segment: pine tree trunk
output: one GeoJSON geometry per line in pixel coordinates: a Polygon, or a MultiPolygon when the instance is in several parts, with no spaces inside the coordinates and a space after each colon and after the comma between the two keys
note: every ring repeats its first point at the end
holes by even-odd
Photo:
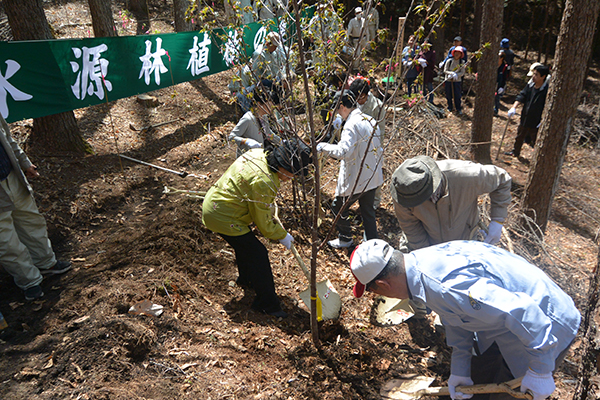
{"type": "MultiPolygon", "coordinates": [[[[78,154],[91,153],[91,148],[82,137],[73,112],[69,111],[45,117],[34,119],[33,132],[29,139],[32,147],[42,149],[46,152],[70,152],[78,154]]],[[[41,0],[4,0],[3,5],[15,40],[40,40],[53,39],[50,28],[45,15],[41,0]]]]}
{"type": "Polygon", "coordinates": [[[534,157],[525,190],[522,206],[530,216],[534,217],[542,232],[545,231],[550,214],[552,202],[557,186],[572,127],[572,120],[575,114],[583,84],[587,62],[591,52],[592,41],[600,4],[600,0],[568,0],[565,6],[556,48],[556,55],[548,94],[535,149],[534,157]]]}
{"type": "Polygon", "coordinates": [[[503,10],[503,0],[484,0],[481,30],[481,42],[493,44],[484,50],[478,66],[478,77],[476,85],[476,95],[471,135],[472,139],[471,154],[474,160],[481,163],[491,163],[490,151],[491,147],[491,133],[493,122],[494,96],[496,87],[498,58],[497,44],[500,40],[503,10]]]}
{"type": "Polygon", "coordinates": [[[175,27],[175,32],[185,32],[193,30],[193,25],[191,21],[186,21],[186,12],[190,5],[190,0],[173,0],[174,19],[175,27]]]}
{"type": "Polygon", "coordinates": [[[466,36],[465,33],[466,10],[466,1],[468,0],[461,0],[461,7],[460,24],[460,28],[459,33],[460,31],[460,36],[464,38],[466,36]]]}
{"type": "Polygon", "coordinates": [[[543,27],[541,31],[542,32],[542,36],[540,41],[540,45],[538,50],[538,54],[537,61],[540,62],[541,60],[541,55],[543,51],[544,47],[544,41],[547,35],[547,28],[549,13],[549,0],[546,0],[544,11],[544,23],[543,27]]]}
{"type": "Polygon", "coordinates": [[[530,45],[532,35],[533,31],[533,27],[535,18],[535,7],[533,4],[531,7],[531,18],[527,39],[527,43],[525,51],[524,60],[527,61],[530,45]]]}
{"type": "Polygon", "coordinates": [[[92,24],[95,37],[110,37],[119,36],[114,21],[110,1],[102,0],[88,0],[88,2],[92,19],[92,24]]]}

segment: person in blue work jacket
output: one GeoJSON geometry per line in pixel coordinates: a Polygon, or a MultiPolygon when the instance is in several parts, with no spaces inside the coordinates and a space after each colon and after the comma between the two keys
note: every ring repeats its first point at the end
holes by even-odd
{"type": "Polygon", "coordinates": [[[572,299],[553,282],[544,272],[521,257],[489,244],[475,241],[453,241],[417,250],[407,254],[394,249],[383,240],[374,239],[361,243],[351,255],[350,267],[357,281],[353,289],[355,297],[361,297],[365,291],[398,299],[419,299],[438,314],[445,328],[447,344],[452,347],[451,370],[448,385],[452,399],[467,399],[473,396],[455,390],[457,386],[484,383],[499,383],[523,376],[520,391],[532,391],[534,400],[543,400],[553,393],[555,385],[552,373],[563,359],[577,333],[581,317],[572,299]]]}

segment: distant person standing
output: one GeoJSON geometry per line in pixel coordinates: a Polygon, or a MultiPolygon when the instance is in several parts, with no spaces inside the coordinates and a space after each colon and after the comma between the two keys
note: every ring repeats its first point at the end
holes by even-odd
{"type": "Polygon", "coordinates": [[[448,111],[453,112],[453,98],[454,100],[454,106],[458,114],[462,116],[462,107],[461,103],[462,89],[462,78],[465,72],[465,63],[463,55],[466,51],[462,46],[456,46],[452,52],[453,57],[446,61],[443,68],[445,76],[445,88],[448,111]]]}
{"type": "Polygon", "coordinates": [[[507,63],[505,61],[505,52],[502,50],[500,50],[498,56],[497,82],[497,87],[495,96],[494,115],[498,115],[499,108],[500,104],[500,100],[503,95],[505,91],[505,87],[509,71],[507,63]]]}
{"type": "Polygon", "coordinates": [[[536,141],[538,129],[540,125],[543,111],[548,90],[549,77],[549,68],[542,64],[538,63],[532,65],[528,74],[532,79],[518,95],[512,107],[506,114],[509,118],[515,115],[517,106],[522,105],[521,117],[513,149],[505,154],[516,157],[520,156],[523,143],[526,143],[533,147],[536,141]]]}
{"type": "Polygon", "coordinates": [[[415,35],[411,35],[408,40],[407,45],[403,50],[402,55],[402,61],[403,65],[407,70],[405,77],[406,82],[407,86],[407,92],[408,96],[411,96],[413,92],[413,87],[415,92],[417,92],[418,88],[415,82],[419,74],[417,67],[413,61],[417,59],[420,49],[416,43],[415,35]]]}
{"type": "Polygon", "coordinates": [[[369,40],[373,41],[377,41],[377,31],[379,28],[379,14],[375,6],[374,2],[367,17],[367,24],[369,36],[369,40]]]}
{"type": "Polygon", "coordinates": [[[422,45],[422,49],[419,55],[418,60],[422,69],[423,73],[423,82],[424,88],[423,92],[425,96],[427,96],[429,102],[432,104],[434,103],[433,83],[435,77],[437,77],[437,73],[435,72],[436,52],[431,48],[431,44],[428,38],[425,38],[422,45]]]}
{"type": "Polygon", "coordinates": [[[350,20],[347,30],[347,41],[352,50],[350,50],[350,54],[356,54],[358,59],[353,64],[353,68],[358,68],[362,65],[360,61],[362,49],[364,49],[370,39],[368,28],[365,26],[366,22],[364,17],[362,7],[355,7],[355,17],[350,20]]]}
{"type": "Polygon", "coordinates": [[[503,38],[501,42],[501,50],[503,50],[505,54],[505,61],[508,67],[508,73],[507,78],[509,78],[514,64],[514,60],[515,56],[514,52],[510,49],[510,45],[509,40],[508,38],[503,38]]]}

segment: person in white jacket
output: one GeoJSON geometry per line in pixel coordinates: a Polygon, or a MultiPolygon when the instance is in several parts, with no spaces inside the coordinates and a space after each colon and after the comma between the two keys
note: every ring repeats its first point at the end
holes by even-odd
{"type": "Polygon", "coordinates": [[[317,151],[337,159],[341,160],[335,195],[332,205],[334,216],[341,212],[341,216],[337,224],[338,238],[328,242],[333,248],[343,248],[350,247],[353,243],[350,221],[348,219],[349,207],[358,200],[366,238],[371,239],[377,238],[377,228],[374,204],[376,189],[383,184],[383,150],[381,146],[381,135],[376,121],[357,108],[356,96],[349,89],[342,92],[337,92],[334,98],[334,104],[338,104],[337,113],[346,121],[338,144],[318,143],[317,151]]]}
{"type": "MultiPolygon", "coordinates": [[[[498,383],[522,377],[520,392],[532,391],[534,400],[544,400],[554,392],[555,385],[552,373],[561,363],[577,333],[582,318],[572,299],[541,270],[518,255],[485,243],[474,241],[453,241],[403,254],[382,240],[376,239],[359,244],[350,259],[350,267],[357,281],[353,289],[355,297],[361,297],[365,291],[398,299],[417,299],[424,302],[439,315],[445,329],[447,345],[452,347],[451,370],[448,385],[452,399],[467,399],[473,396],[456,390],[457,386],[487,383],[498,383]]],[[[478,395],[478,399],[484,398],[503,399],[508,397],[491,397],[478,395]]]]}

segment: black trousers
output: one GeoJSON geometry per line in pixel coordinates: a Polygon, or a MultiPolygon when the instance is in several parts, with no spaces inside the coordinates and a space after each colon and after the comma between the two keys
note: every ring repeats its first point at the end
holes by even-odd
{"type": "MultiPolygon", "coordinates": [[[[351,241],[352,239],[351,225],[348,219],[350,208],[356,201],[359,201],[360,211],[367,240],[378,238],[377,234],[376,213],[375,214],[374,204],[376,189],[372,189],[361,194],[356,194],[350,197],[349,201],[350,203],[343,212],[337,224],[338,236],[342,241],[351,241]]],[[[332,211],[336,217],[348,197],[336,196],[332,203],[332,211]]]]}
{"type": "Polygon", "coordinates": [[[519,156],[524,142],[532,147],[534,147],[537,136],[538,128],[525,127],[524,125],[520,124],[517,131],[517,138],[516,136],[513,152],[515,156],[519,156]]]}
{"type": "Polygon", "coordinates": [[[267,250],[265,246],[261,243],[252,231],[248,233],[240,236],[231,236],[220,234],[220,236],[232,246],[235,252],[237,266],[239,275],[238,282],[243,285],[249,285],[256,293],[256,297],[252,305],[253,309],[269,313],[277,311],[281,309],[278,297],[275,290],[274,281],[267,250]]]}
{"type": "MultiPolygon", "coordinates": [[[[514,377],[500,352],[498,345],[494,342],[483,354],[471,357],[471,377],[474,384],[491,383],[501,383],[517,378],[514,377]]],[[[515,398],[505,393],[497,393],[495,394],[477,394],[472,397],[472,400],[513,400],[515,398]]],[[[572,344],[572,342],[568,347],[561,352],[555,361],[555,370],[558,369],[572,344]]]]}

